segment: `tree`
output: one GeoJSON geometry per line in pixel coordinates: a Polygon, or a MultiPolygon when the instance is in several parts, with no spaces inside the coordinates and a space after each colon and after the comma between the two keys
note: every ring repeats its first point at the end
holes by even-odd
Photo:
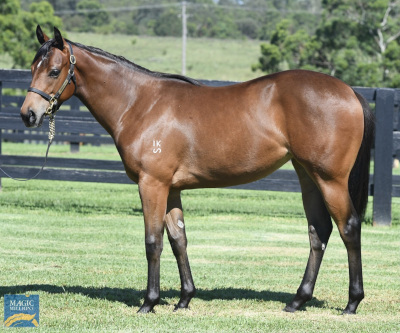
{"type": "MultiPolygon", "coordinates": [[[[398,45],[400,34],[400,1],[366,0],[323,0],[324,12],[323,20],[317,31],[316,37],[321,47],[316,56],[325,59],[325,65],[320,65],[316,67],[324,69],[354,85],[365,85],[364,81],[375,86],[387,86],[392,87],[395,83],[394,79],[399,73],[396,63],[392,64],[393,59],[392,52],[385,53],[390,44],[398,45]]],[[[313,62],[316,58],[311,57],[308,61],[313,62]]],[[[392,46],[390,51],[396,47],[392,46]]]]}
{"type": "Polygon", "coordinates": [[[182,33],[182,24],[180,20],[177,8],[170,8],[160,15],[160,17],[155,21],[154,26],[154,31],[156,35],[161,36],[180,36],[182,33]]]}
{"type": "Polygon", "coordinates": [[[98,0],[81,0],[77,5],[77,9],[83,12],[82,13],[81,16],[85,18],[84,23],[80,30],[84,32],[94,32],[97,26],[98,27],[104,26],[109,23],[109,16],[107,12],[102,10],[103,6],[99,2],[98,0]],[[89,12],[84,12],[87,10],[89,12]]]}
{"type": "Polygon", "coordinates": [[[375,53],[376,60],[380,62],[383,75],[382,80],[387,86],[394,87],[399,87],[400,67],[398,61],[398,54],[394,57],[394,52],[399,52],[400,30],[400,1],[383,1],[379,0],[369,1],[364,0],[357,2],[358,7],[358,11],[350,11],[351,16],[360,26],[364,34],[370,35],[369,42],[364,49],[368,52],[375,53]]]}
{"type": "Polygon", "coordinates": [[[352,85],[386,86],[395,88],[400,82],[400,64],[398,59],[400,34],[400,1],[393,1],[375,0],[371,1],[361,0],[322,0],[323,9],[322,18],[314,34],[309,34],[302,30],[295,30],[290,22],[280,22],[273,33],[269,45],[275,45],[280,53],[274,57],[280,60],[279,64],[274,63],[268,64],[267,60],[271,55],[272,48],[261,45],[261,56],[258,64],[252,67],[267,72],[291,68],[299,68],[312,69],[336,76],[352,85]]]}
{"type": "Polygon", "coordinates": [[[39,24],[48,31],[52,31],[54,26],[62,28],[62,20],[54,15],[54,11],[52,7],[48,2],[44,1],[37,3],[31,3],[29,12],[23,11],[18,0],[0,0],[0,8],[2,15],[0,15],[0,30],[2,33],[0,40],[0,52],[9,54],[12,58],[14,63],[13,68],[28,68],[39,45],[35,36],[36,26],[39,24]]]}
{"type": "Polygon", "coordinates": [[[276,28],[273,32],[269,44],[265,43],[261,44],[261,56],[258,64],[253,65],[252,69],[255,70],[259,69],[268,73],[287,69],[300,68],[306,65],[306,61],[312,49],[316,47],[316,45],[312,46],[312,40],[308,33],[303,29],[295,30],[296,26],[292,20],[284,19],[277,24],[276,28]]]}
{"type": "Polygon", "coordinates": [[[213,4],[210,4],[206,6],[202,6],[188,7],[188,14],[190,18],[188,26],[189,35],[193,37],[229,38],[238,38],[241,34],[236,24],[234,16],[232,11],[226,11],[225,9],[213,4]]]}

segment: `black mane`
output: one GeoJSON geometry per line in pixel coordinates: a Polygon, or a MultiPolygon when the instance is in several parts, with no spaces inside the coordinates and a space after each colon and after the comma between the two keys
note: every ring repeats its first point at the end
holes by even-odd
{"type": "Polygon", "coordinates": [[[78,43],[67,40],[70,43],[75,46],[93,53],[106,57],[124,65],[130,68],[144,73],[158,78],[172,79],[182,81],[189,83],[193,85],[199,86],[202,84],[196,80],[181,75],[175,74],[170,74],[152,71],[138,65],[132,62],[121,56],[114,55],[96,47],[88,46],[78,43]]]}
{"type": "MultiPolygon", "coordinates": [[[[182,75],[176,74],[171,74],[152,71],[138,65],[132,62],[121,56],[114,55],[96,47],[88,46],[68,40],[66,41],[70,43],[75,46],[93,53],[106,57],[124,65],[130,68],[144,73],[158,78],[161,78],[177,80],[189,83],[193,85],[199,86],[202,84],[196,80],[182,75]]],[[[32,65],[41,57],[45,57],[50,52],[51,48],[55,46],[56,42],[54,39],[50,39],[41,45],[33,60],[32,65]]]]}

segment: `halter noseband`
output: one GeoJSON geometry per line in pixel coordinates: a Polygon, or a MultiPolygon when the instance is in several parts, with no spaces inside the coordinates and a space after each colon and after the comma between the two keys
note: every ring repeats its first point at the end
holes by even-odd
{"type": "Polygon", "coordinates": [[[33,87],[28,87],[28,92],[33,92],[38,94],[48,101],[49,101],[50,105],[46,110],[45,115],[52,117],[58,110],[61,105],[58,105],[58,100],[63,92],[72,79],[76,90],[76,80],[74,74],[74,66],[76,63],[76,59],[73,54],[72,45],[68,42],[67,42],[69,46],[70,50],[70,57],[69,59],[70,63],[70,67],[68,71],[68,75],[60,88],[53,97],[52,96],[40,90],[33,87]]]}

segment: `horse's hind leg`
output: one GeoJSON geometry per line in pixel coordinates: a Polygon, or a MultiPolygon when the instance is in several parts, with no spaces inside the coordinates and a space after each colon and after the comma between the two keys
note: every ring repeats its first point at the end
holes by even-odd
{"type": "Polygon", "coordinates": [[[166,222],[166,226],[169,240],[178,265],[181,283],[181,296],[179,302],[175,307],[175,311],[181,308],[187,308],[190,301],[195,294],[195,289],[189,264],[187,253],[187,241],[180,195],[180,192],[171,192],[168,199],[166,222]]]}
{"type": "Polygon", "coordinates": [[[312,297],[318,273],[323,257],[332,229],[332,224],[330,216],[327,210],[321,193],[315,183],[306,172],[304,168],[293,159],[293,163],[299,178],[302,191],[303,204],[308,222],[308,230],[310,245],[310,252],[308,261],[304,276],[296,295],[291,303],[283,309],[288,312],[293,312],[299,309],[305,302],[309,301],[312,297]]]}
{"type": "MultiPolygon", "coordinates": [[[[341,237],[347,250],[349,267],[349,301],[343,313],[354,314],[359,304],[364,297],[361,258],[361,222],[355,210],[349,194],[348,183],[348,176],[344,173],[340,173],[331,168],[329,172],[324,173],[320,167],[317,172],[311,167],[308,168],[309,173],[315,181],[322,195],[327,210],[336,223],[341,237]]],[[[304,279],[299,292],[289,309],[296,308],[296,300],[305,300],[301,296],[302,287],[304,284],[304,279]]],[[[318,238],[313,236],[311,231],[310,236],[310,240],[315,239],[317,244],[324,243],[324,236],[317,234],[318,238]]],[[[302,188],[304,193],[304,178],[300,177],[302,188]]],[[[307,217],[309,209],[305,205],[307,217]]],[[[307,276],[307,268],[305,276],[307,276]]]]}
{"type": "Polygon", "coordinates": [[[355,314],[359,304],[364,297],[362,270],[361,253],[361,222],[353,206],[348,189],[348,180],[334,179],[336,180],[324,181],[320,180],[320,187],[325,199],[326,205],[332,217],[336,223],[341,237],[344,243],[348,253],[349,275],[349,300],[343,314],[355,314]]]}

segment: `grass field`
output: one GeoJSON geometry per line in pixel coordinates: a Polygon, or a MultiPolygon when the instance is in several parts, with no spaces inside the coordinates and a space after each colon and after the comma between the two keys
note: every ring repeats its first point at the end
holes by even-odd
{"type": "MultiPolygon", "coordinates": [[[[194,78],[203,79],[242,81],[261,76],[261,72],[252,72],[251,65],[257,62],[260,55],[260,41],[254,40],[231,40],[209,39],[196,39],[192,38],[187,41],[187,75],[194,78]]],[[[68,39],[84,44],[98,47],[114,54],[120,55],[146,68],[156,71],[181,74],[181,38],[165,37],[129,36],[121,35],[102,35],[86,33],[75,33],[69,32],[68,39]]]]}
{"type": "MultiPolygon", "coordinates": [[[[248,40],[191,39],[187,41],[187,75],[194,78],[203,79],[242,81],[261,76],[261,72],[252,72],[251,65],[257,62],[260,55],[260,41],[248,40]]],[[[70,32],[66,34],[70,40],[84,44],[97,47],[117,55],[122,55],[127,59],[151,70],[169,73],[181,73],[181,39],[170,37],[157,37],[114,35],[105,35],[89,33],[74,33],[70,32]]],[[[5,55],[0,55],[0,68],[11,68],[11,59],[5,55]]]]}
{"type": "MultiPolygon", "coordinates": [[[[133,185],[96,184],[48,181],[34,181],[23,183],[2,179],[3,189],[0,195],[0,219],[1,223],[0,244],[0,294],[2,303],[4,294],[26,293],[40,295],[40,332],[266,332],[399,332],[400,269],[399,263],[400,228],[398,222],[392,228],[377,228],[365,223],[362,235],[364,279],[366,297],[355,316],[340,316],[347,301],[348,276],[346,251],[335,228],[331,236],[312,301],[295,314],[283,313],[282,309],[294,295],[303,275],[309,252],[307,229],[299,193],[290,193],[213,189],[188,191],[182,194],[189,245],[188,251],[198,295],[192,301],[190,309],[174,313],[172,311],[179,298],[179,277],[174,257],[165,236],[161,267],[161,303],[151,315],[136,315],[146,288],[147,265],[145,257],[143,221],[137,187],[133,185]]],[[[114,159],[115,151],[108,146],[98,153],[84,147],[81,155],[114,159]]],[[[50,156],[68,156],[64,146],[53,146],[50,156]]],[[[394,198],[393,211],[400,212],[400,199],[394,198]]],[[[5,154],[16,147],[6,143],[2,149],[5,154]]]]}

